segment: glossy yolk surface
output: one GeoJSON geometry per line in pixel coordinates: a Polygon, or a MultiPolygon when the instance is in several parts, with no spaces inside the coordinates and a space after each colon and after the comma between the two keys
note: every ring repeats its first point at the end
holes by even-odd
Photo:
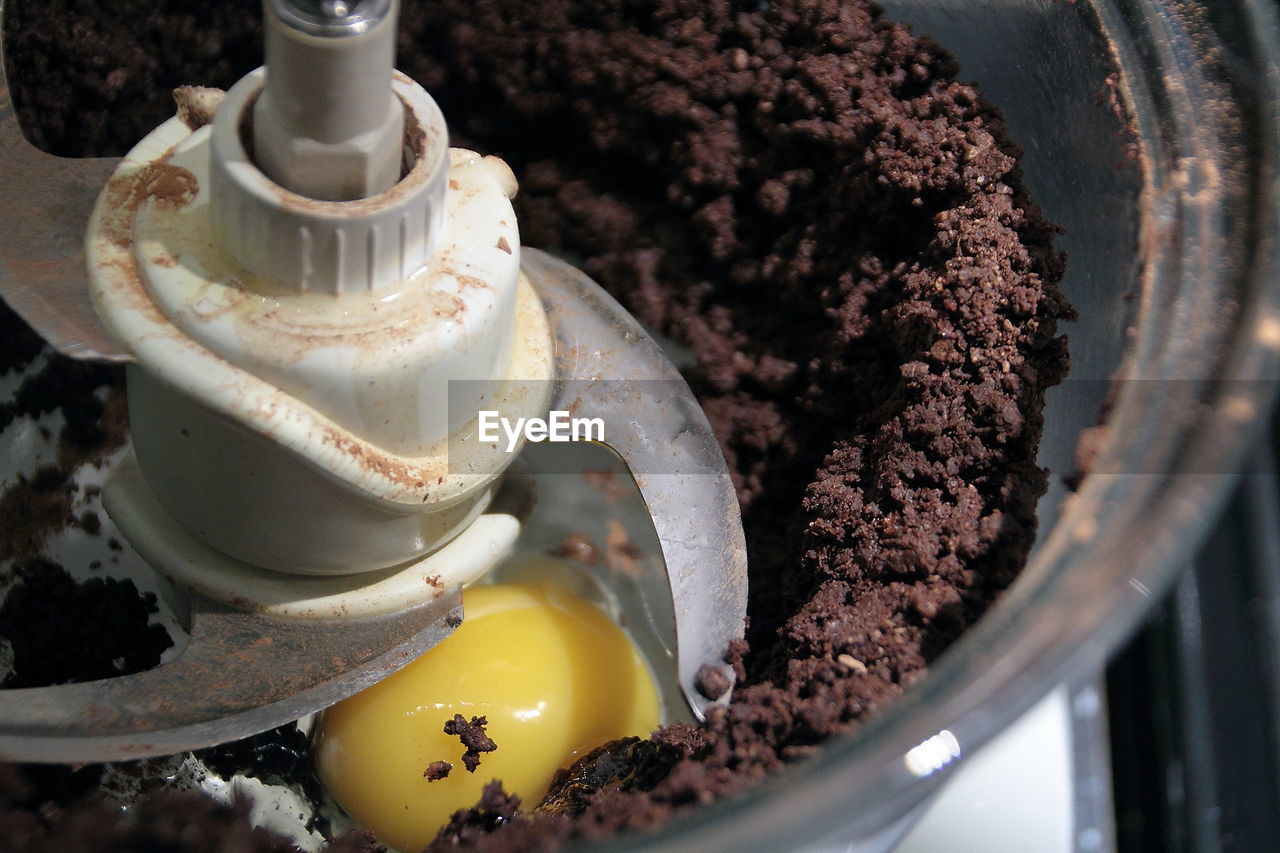
{"type": "Polygon", "coordinates": [[[497,585],[471,588],[464,593],[465,621],[450,637],[410,665],[372,687],[326,710],[317,724],[315,755],[319,779],[348,814],[385,844],[403,851],[419,850],[429,843],[454,811],[475,804],[485,783],[497,777],[529,807],[541,800],[556,770],[609,740],[630,735],[645,735],[659,724],[659,698],[648,669],[628,637],[595,606],[551,586],[497,585]],[[455,715],[488,717],[487,732],[499,748],[481,755],[478,771],[469,774],[460,760],[464,749],[458,737],[443,734],[443,725],[455,715]],[[454,764],[449,777],[431,782],[423,775],[428,765],[441,759],[454,764]]]}

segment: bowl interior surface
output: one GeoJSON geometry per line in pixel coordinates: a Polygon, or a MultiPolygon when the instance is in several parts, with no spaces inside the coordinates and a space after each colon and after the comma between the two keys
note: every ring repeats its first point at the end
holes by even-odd
{"type": "Polygon", "coordinates": [[[1203,9],[1157,0],[971,0],[888,0],[885,14],[942,43],[961,62],[960,80],[973,80],[1005,116],[1009,137],[1023,149],[1022,168],[1030,196],[1063,231],[1055,246],[1069,256],[1062,288],[1080,318],[1059,328],[1068,336],[1072,371],[1048,396],[1039,463],[1051,471],[1050,485],[1038,508],[1039,534],[1027,568],[994,609],[933,664],[929,675],[886,712],[830,745],[823,753],[738,798],[700,810],[657,834],[632,840],[627,849],[744,850],[797,849],[818,841],[867,851],[889,849],[921,805],[959,763],[1057,685],[1095,673],[1169,587],[1212,520],[1276,394],[1280,313],[1273,275],[1280,266],[1276,248],[1277,20],[1272,5],[1244,0],[1203,9]],[[957,759],[921,776],[906,769],[906,752],[944,731],[958,746],[957,759]],[[1077,493],[1067,487],[1081,433],[1097,423],[1109,411],[1096,462],[1077,493]]]}

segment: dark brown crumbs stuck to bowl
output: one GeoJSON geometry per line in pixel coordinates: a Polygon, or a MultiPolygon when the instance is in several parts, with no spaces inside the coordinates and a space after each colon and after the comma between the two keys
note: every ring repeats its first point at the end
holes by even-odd
{"type": "MultiPolygon", "coordinates": [[[[522,240],[574,259],[648,325],[690,347],[696,360],[687,374],[721,440],[742,505],[750,557],[751,593],[749,643],[729,651],[739,679],[732,703],[697,728],[677,723],[645,742],[664,757],[643,784],[626,784],[611,766],[576,769],[570,796],[524,810],[497,785],[443,829],[436,848],[531,849],[657,825],[681,808],[740,791],[889,704],[1012,582],[1026,560],[1047,475],[1035,465],[1045,391],[1066,373],[1066,349],[1056,324],[1072,315],[1057,289],[1064,261],[1051,247],[1055,229],[1027,197],[1000,114],[973,87],[955,81],[956,65],[942,49],[853,0],[595,2],[591,0],[405,0],[398,62],[441,102],[456,143],[505,157],[519,176],[522,240]]],[[[51,148],[123,149],[168,111],[167,90],[184,83],[226,85],[257,62],[256,0],[221,3],[213,13],[193,0],[170,0],[135,17],[63,0],[8,0],[16,104],[51,148]],[[66,103],[78,104],[84,121],[72,122],[66,103]]]]}

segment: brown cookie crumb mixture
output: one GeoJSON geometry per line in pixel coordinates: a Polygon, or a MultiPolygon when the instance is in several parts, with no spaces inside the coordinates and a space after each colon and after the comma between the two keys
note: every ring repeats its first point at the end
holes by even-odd
{"type": "MultiPolygon", "coordinates": [[[[123,851],[195,851],[220,853],[295,853],[299,848],[279,834],[249,825],[249,802],[226,806],[198,793],[171,791],[157,793],[126,810],[102,796],[91,794],[68,805],[45,799],[16,766],[0,764],[0,849],[8,851],[39,851],[43,853],[119,853],[123,851]]],[[[327,848],[332,853],[374,853],[385,850],[365,832],[346,834],[327,848]]]]}
{"type": "MultiPolygon", "coordinates": [[[[932,42],[880,17],[869,4],[833,0],[756,3],[445,0],[407,6],[400,62],[437,95],[462,142],[506,157],[522,180],[519,204],[524,241],[572,256],[646,323],[691,347],[696,362],[689,376],[721,439],[743,505],[751,569],[750,652],[735,649],[742,682],[729,709],[716,712],[680,764],[648,791],[577,792],[579,820],[541,813],[504,819],[491,847],[520,847],[656,824],[675,808],[732,792],[761,778],[891,700],[1005,589],[1024,563],[1035,531],[1035,504],[1047,481],[1035,462],[1045,390],[1066,373],[1065,345],[1055,326],[1071,312],[1056,289],[1064,264],[1050,245],[1055,230],[1026,197],[999,113],[956,79],[954,62],[932,42]]],[[[446,828],[437,843],[442,849],[463,838],[446,828]]]]}
{"type": "Polygon", "coordinates": [[[644,740],[634,737],[627,737],[601,746],[585,755],[568,768],[558,771],[537,809],[538,813],[555,813],[574,814],[583,810],[590,799],[607,790],[620,791],[649,790],[667,775],[683,754],[682,750],[661,739],[644,740]]]}
{"type": "Polygon", "coordinates": [[[521,801],[518,796],[507,794],[498,780],[493,780],[485,785],[479,802],[472,808],[455,812],[440,833],[454,840],[455,845],[461,846],[474,841],[484,841],[494,831],[504,826],[519,813],[521,801]]]}
{"type": "MultiPolygon", "coordinates": [[[[573,771],[572,795],[530,812],[492,783],[477,807],[455,815],[435,844],[518,850],[656,825],[674,810],[741,790],[892,701],[962,631],[979,617],[1021,569],[1034,537],[1036,502],[1047,480],[1035,463],[1045,389],[1066,373],[1065,347],[1055,325],[1071,313],[1057,290],[1063,261],[1051,248],[1054,229],[1026,196],[1000,115],[966,84],[945,52],[857,0],[604,0],[405,0],[398,62],[442,102],[456,142],[506,157],[522,181],[518,203],[524,242],[562,252],[580,264],[645,322],[691,348],[696,363],[688,375],[721,439],[742,503],[751,563],[750,646],[731,650],[740,681],[730,707],[714,712],[705,727],[670,726],[650,742],[670,746],[671,765],[631,786],[604,765],[573,771]]],[[[79,98],[101,145],[122,150],[155,121],[138,119],[144,89],[158,105],[163,88],[185,82],[226,85],[224,60],[175,49],[134,56],[171,25],[184,44],[221,43],[238,52],[253,42],[254,0],[224,3],[211,19],[194,0],[170,0],[137,19],[64,1],[9,0],[21,31],[13,51],[17,106],[34,118],[79,98]],[[203,17],[197,39],[187,26],[193,13],[203,17]],[[135,46],[121,49],[123,19],[135,46]],[[115,125],[92,118],[115,108],[115,125]]],[[[46,124],[43,138],[62,151],[88,138],[66,119],[46,124]]]]}
{"type": "Polygon", "coordinates": [[[115,0],[108,4],[87,4],[73,0],[5,0],[6,57],[16,106],[30,140],[47,151],[64,156],[120,155],[175,112],[171,90],[188,83],[229,89],[243,74],[262,63],[261,2],[240,0],[211,4],[197,0],[115,0]]]}
{"type": "Polygon", "coordinates": [[[460,714],[455,714],[452,719],[445,722],[443,729],[444,734],[458,737],[465,749],[461,759],[468,773],[474,773],[480,764],[480,754],[497,750],[497,745],[486,733],[487,720],[485,716],[472,717],[469,721],[460,714]]]}
{"type": "Polygon", "coordinates": [[[18,579],[0,605],[0,636],[10,644],[13,655],[12,670],[0,684],[2,688],[35,687],[105,678],[146,670],[157,665],[164,650],[173,644],[165,627],[148,622],[157,607],[154,593],[140,594],[132,580],[93,578],[77,583],[62,567],[39,558],[14,569],[18,579]]]}

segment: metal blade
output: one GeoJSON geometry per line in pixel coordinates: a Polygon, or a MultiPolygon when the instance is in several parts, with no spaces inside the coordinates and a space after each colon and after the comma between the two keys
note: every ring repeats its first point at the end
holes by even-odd
{"type": "MultiPolygon", "coordinates": [[[[618,453],[632,472],[658,536],[673,597],[680,687],[691,709],[700,720],[711,703],[699,690],[699,671],[704,667],[716,668],[732,686],[734,673],[723,661],[730,642],[743,636],[747,601],[747,559],[739,505],[720,447],[697,400],[665,353],[629,313],[583,272],[542,252],[523,247],[522,269],[546,305],[556,341],[557,391],[550,408],[605,420],[605,444],[618,453]]],[[[718,700],[728,701],[728,690],[718,700]]]]}
{"type": "MultiPolygon", "coordinates": [[[[89,297],[83,246],[88,219],[97,197],[117,164],[118,158],[75,159],[50,156],[30,145],[22,134],[10,95],[2,44],[0,44],[0,297],[55,349],[71,358],[112,361],[128,360],[129,356],[101,326],[89,297]]],[[[3,30],[5,0],[0,0],[0,34],[3,30]]]]}
{"type": "Polygon", "coordinates": [[[176,658],[149,671],[123,677],[69,685],[0,691],[0,761],[76,762],[120,760],[170,754],[244,737],[292,721],[367,687],[405,665],[450,634],[462,620],[461,590],[455,589],[410,610],[384,617],[335,621],[290,620],[228,610],[204,600],[194,602],[190,640],[176,658]]]}

